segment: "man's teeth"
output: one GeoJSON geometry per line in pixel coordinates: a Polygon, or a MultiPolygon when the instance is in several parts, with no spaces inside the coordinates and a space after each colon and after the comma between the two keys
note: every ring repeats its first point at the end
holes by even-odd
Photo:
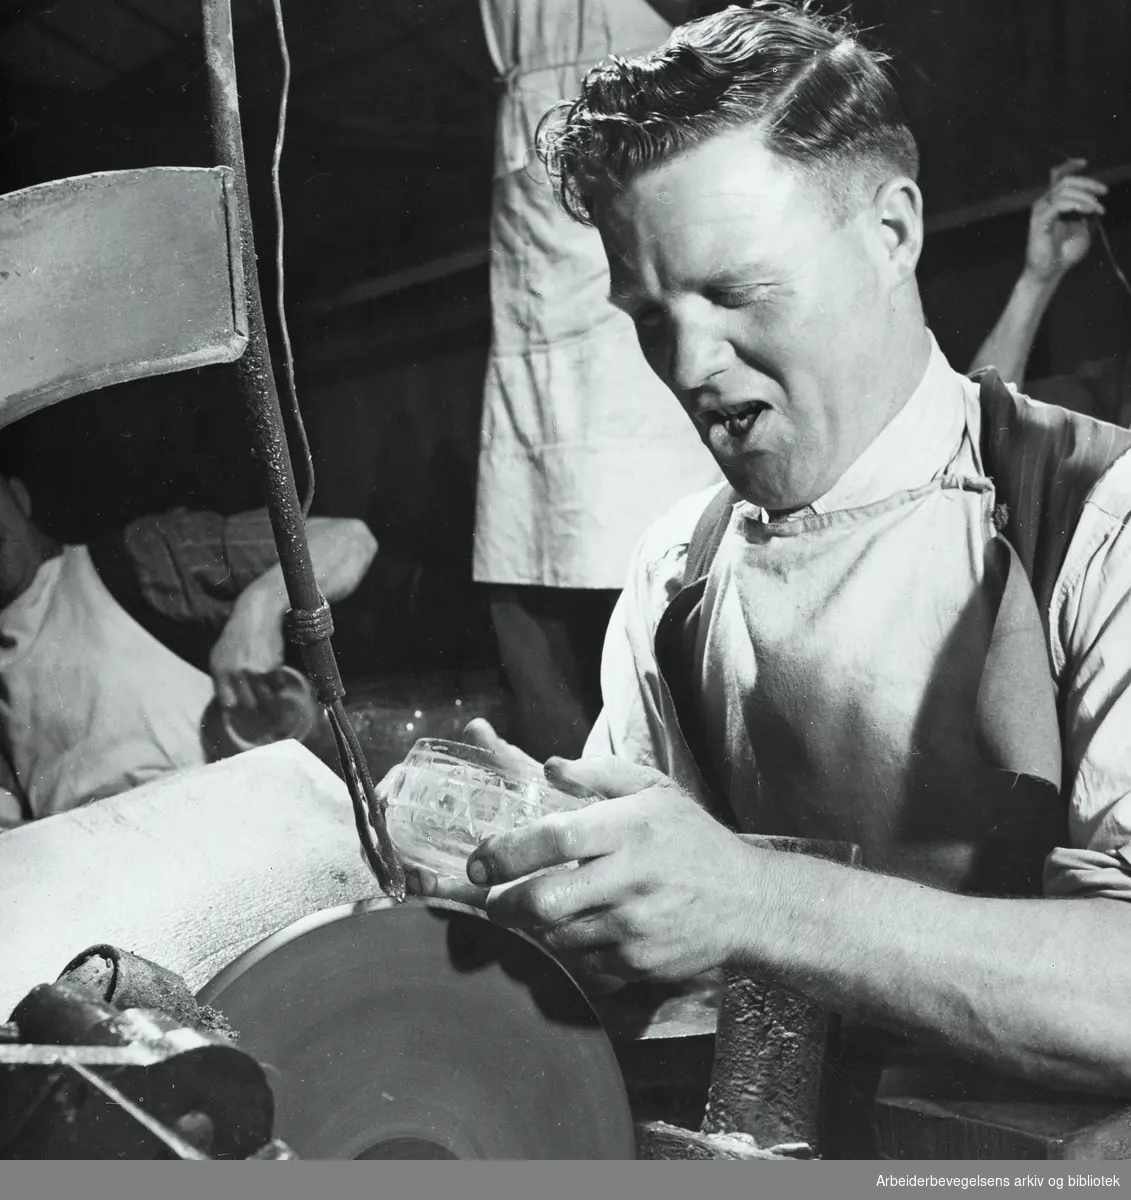
{"type": "Polygon", "coordinates": [[[738,412],[722,415],[722,420],[730,437],[739,438],[745,435],[750,429],[759,415],[762,405],[752,405],[738,412]]]}

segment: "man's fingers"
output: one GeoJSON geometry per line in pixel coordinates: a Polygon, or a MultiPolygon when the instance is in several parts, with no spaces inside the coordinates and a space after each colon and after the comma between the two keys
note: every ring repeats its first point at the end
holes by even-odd
{"type": "Polygon", "coordinates": [[[249,688],[254,698],[255,707],[262,709],[271,703],[278,695],[281,690],[282,680],[275,672],[267,674],[254,674],[249,676],[248,682],[249,688]]]}
{"type": "Polygon", "coordinates": [[[577,825],[584,813],[564,813],[543,818],[510,833],[489,838],[470,856],[467,868],[468,879],[478,886],[492,886],[520,879],[544,868],[566,864],[582,857],[592,857],[596,852],[591,847],[592,835],[577,825]]]}
{"type": "Polygon", "coordinates": [[[1082,215],[1103,215],[1105,210],[1099,200],[1109,192],[1108,187],[1099,181],[1083,176],[1069,176],[1061,179],[1042,196],[1032,208],[1035,219],[1046,222],[1057,216],[1066,216],[1076,212],[1082,215]]]}
{"type": "Polygon", "coordinates": [[[231,677],[225,673],[215,679],[215,691],[218,704],[223,709],[231,709],[237,706],[238,700],[237,694],[231,677]]]}
{"type": "Polygon", "coordinates": [[[441,899],[460,902],[482,910],[487,909],[488,889],[476,887],[464,879],[443,875],[424,867],[405,864],[406,891],[411,895],[426,898],[441,899]]]}
{"type": "Polygon", "coordinates": [[[599,981],[604,984],[604,989],[610,991],[615,990],[617,984],[636,982],[644,978],[644,973],[627,965],[621,948],[614,946],[608,946],[587,951],[578,956],[576,960],[587,979],[599,981]]]}
{"type": "Polygon", "coordinates": [[[608,940],[610,932],[607,910],[624,892],[623,870],[606,856],[573,869],[542,874],[507,886],[493,888],[487,900],[487,914],[500,924],[557,939],[555,944],[564,949],[591,945],[598,936],[608,940]]]}
{"type": "Polygon", "coordinates": [[[564,967],[588,996],[597,998],[614,993],[641,976],[627,969],[622,959],[613,947],[602,947],[581,952],[551,952],[556,960],[564,967]]]}
{"type": "Polygon", "coordinates": [[[240,670],[229,673],[228,677],[228,684],[235,698],[233,707],[241,707],[252,709],[257,707],[256,698],[248,672],[240,670]]]}
{"type": "Polygon", "coordinates": [[[489,722],[482,718],[477,718],[469,722],[464,731],[464,738],[468,743],[489,751],[497,756],[504,766],[522,771],[541,770],[540,764],[528,755],[499,736],[489,722]]]}
{"type": "Polygon", "coordinates": [[[613,943],[608,912],[600,910],[593,913],[585,914],[551,927],[537,928],[533,931],[539,942],[554,954],[575,956],[597,947],[603,947],[613,943]]]}
{"type": "Polygon", "coordinates": [[[1055,220],[1079,216],[1105,215],[1106,210],[1102,203],[1093,196],[1081,193],[1065,192],[1046,198],[1039,209],[1035,211],[1034,216],[1047,229],[1055,220]]]}
{"type": "Polygon", "coordinates": [[[260,708],[260,699],[256,684],[256,676],[247,670],[239,674],[237,686],[242,706],[254,710],[260,708]]]}
{"type": "Polygon", "coordinates": [[[1065,190],[1079,191],[1091,195],[1099,196],[1107,194],[1109,190],[1108,186],[1099,180],[1084,176],[1070,176],[1060,180],[1055,187],[1051,189],[1050,194],[1054,195],[1065,190]]]}
{"type": "Polygon", "coordinates": [[[475,718],[466,725],[464,732],[464,737],[468,743],[493,751],[500,746],[507,746],[495,731],[492,725],[485,718],[475,718]]]}
{"type": "Polygon", "coordinates": [[[626,980],[609,975],[602,975],[593,965],[593,957],[591,952],[579,953],[561,953],[553,952],[555,958],[583,989],[588,996],[596,998],[612,994],[625,986],[626,980]]]}
{"type": "Polygon", "coordinates": [[[592,795],[609,798],[627,796],[670,781],[658,771],[622,759],[609,756],[595,756],[574,760],[553,757],[546,762],[545,772],[548,781],[554,786],[576,795],[592,795]]]}
{"type": "Polygon", "coordinates": [[[1076,174],[1086,168],[1088,160],[1080,157],[1067,160],[1050,171],[1050,183],[1054,185],[1064,178],[1076,174]]]}
{"type": "Polygon", "coordinates": [[[492,886],[515,881],[540,870],[584,859],[597,858],[616,850],[623,840],[624,832],[617,823],[615,807],[608,802],[602,801],[579,810],[549,815],[506,834],[495,835],[485,840],[469,857],[467,870],[469,879],[478,886],[492,886]]]}
{"type": "Polygon", "coordinates": [[[1097,214],[1102,215],[1105,211],[1104,206],[1094,193],[1080,189],[1066,188],[1050,198],[1050,206],[1053,211],[1062,214],[1075,211],[1088,214],[1097,214]]]}

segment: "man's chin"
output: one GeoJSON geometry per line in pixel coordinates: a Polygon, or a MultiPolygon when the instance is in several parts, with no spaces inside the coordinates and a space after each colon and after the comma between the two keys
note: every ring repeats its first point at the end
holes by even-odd
{"type": "Polygon", "coordinates": [[[811,501],[804,499],[798,500],[795,490],[776,485],[761,474],[744,468],[744,464],[724,463],[719,462],[720,469],[730,485],[741,498],[753,505],[773,513],[786,513],[804,508],[811,501]]]}

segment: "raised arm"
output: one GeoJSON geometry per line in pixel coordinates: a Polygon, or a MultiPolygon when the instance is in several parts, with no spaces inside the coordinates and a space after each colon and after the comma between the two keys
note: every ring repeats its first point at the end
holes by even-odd
{"type": "MultiPolygon", "coordinates": [[[[230,707],[238,702],[240,679],[247,674],[263,674],[282,666],[285,655],[283,621],[289,605],[282,569],[276,564],[248,585],[237,598],[209,661],[220,705],[230,707]]],[[[309,518],[306,527],[315,578],[322,594],[331,603],[344,599],[357,588],[377,554],[377,542],[366,524],[361,520],[342,518],[309,518]]]]}
{"type": "Polygon", "coordinates": [[[995,366],[1006,381],[1021,386],[1035,338],[1048,306],[1066,273],[1088,254],[1092,237],[1089,219],[1105,212],[1100,199],[1107,191],[1106,185],[1078,173],[1087,165],[1084,159],[1074,159],[1052,170],[1049,189],[1032,206],[1025,265],[995,326],[974,357],[970,370],[995,366]]]}

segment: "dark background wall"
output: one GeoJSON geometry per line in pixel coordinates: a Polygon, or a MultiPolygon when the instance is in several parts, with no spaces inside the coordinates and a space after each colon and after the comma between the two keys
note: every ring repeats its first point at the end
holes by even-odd
{"type": "MultiPolygon", "coordinates": [[[[1085,157],[1093,171],[1131,163],[1131,71],[1126,70],[1131,39],[1131,2],[1116,0],[857,0],[850,9],[858,22],[874,30],[869,40],[892,53],[906,112],[922,148],[922,181],[929,218],[1043,184],[1052,166],[1070,157],[1085,157]]],[[[981,222],[928,238],[920,273],[928,316],[943,347],[958,367],[965,367],[1005,301],[1023,255],[1029,214],[1025,212],[981,222]]],[[[1123,350],[1131,333],[1131,299],[1119,284],[1100,246],[1065,282],[1049,314],[1030,364],[1035,374],[1072,369],[1084,360],[1123,350]]],[[[1131,258],[1131,187],[1125,184],[1112,192],[1105,224],[1117,258],[1125,267],[1131,258]]]]}
{"type": "MultiPolygon", "coordinates": [[[[383,544],[380,562],[359,597],[339,610],[339,645],[354,674],[387,668],[489,664],[494,652],[481,599],[469,582],[480,389],[489,339],[486,244],[496,89],[474,0],[320,0],[320,4],[283,0],[294,75],[281,183],[286,217],[286,297],[302,407],[314,451],[318,482],[315,512],[365,516],[383,544]],[[464,268],[443,278],[390,292],[391,274],[456,256],[464,268]]],[[[920,140],[929,217],[1036,186],[1064,156],[1084,155],[1095,170],[1130,163],[1131,0],[858,0],[850,10],[892,54],[909,117],[920,140]]],[[[0,0],[0,192],[89,171],[210,162],[198,3],[189,0],[0,0]]],[[[218,367],[129,385],[65,402],[0,433],[0,467],[19,470],[34,491],[41,521],[62,538],[81,541],[138,513],[186,503],[230,511],[259,504],[232,369],[218,367]]],[[[920,271],[929,319],[956,366],[964,367],[1000,310],[1021,262],[1028,214],[1021,212],[935,235],[929,239],[920,271]]],[[[270,0],[235,3],[240,89],[264,298],[273,310],[274,223],[268,187],[281,73],[270,0]]],[[[1125,347],[1131,323],[1131,302],[1099,248],[1063,285],[1032,361],[1036,373],[1059,371],[1125,347]]],[[[1106,225],[1116,256],[1131,267],[1131,186],[1112,192],[1106,225]]]]}

